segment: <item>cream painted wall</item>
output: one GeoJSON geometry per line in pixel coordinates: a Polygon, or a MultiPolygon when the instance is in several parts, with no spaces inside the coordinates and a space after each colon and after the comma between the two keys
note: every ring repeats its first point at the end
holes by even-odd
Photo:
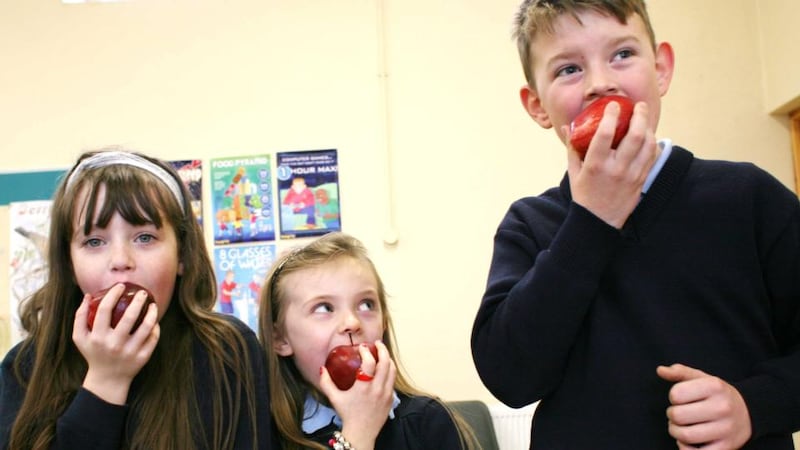
{"type": "Polygon", "coordinates": [[[790,137],[787,118],[768,115],[764,104],[759,31],[756,3],[764,0],[713,0],[693,1],[649,0],[648,6],[658,39],[672,42],[676,55],[676,71],[671,88],[663,103],[662,120],[659,129],[661,136],[668,136],[693,151],[698,156],[707,158],[752,161],[769,171],[794,190],[790,137]]]}
{"type": "MultiPolygon", "coordinates": [[[[262,152],[336,147],[340,152],[343,229],[361,238],[370,249],[392,297],[390,301],[404,364],[418,385],[447,399],[492,399],[475,373],[469,350],[469,332],[485,283],[494,230],[512,200],[538,193],[560,181],[565,167],[564,149],[551,132],[542,131],[523,113],[516,95],[523,79],[511,37],[511,18],[519,0],[386,0],[389,126],[385,134],[378,54],[377,0],[133,0],[120,4],[61,5],[57,0],[12,0],[0,3],[0,124],[0,169],[27,170],[68,166],[81,150],[118,143],[169,159],[204,158],[262,152]],[[393,246],[383,244],[391,216],[400,241],[393,246]]],[[[670,137],[700,157],[754,161],[792,187],[791,157],[786,123],[766,114],[762,74],[742,64],[761,65],[756,0],[652,0],[648,1],[658,38],[672,42],[678,62],[672,88],[664,103],[660,135],[670,137]]]]}
{"type": "Polygon", "coordinates": [[[761,50],[763,61],[765,109],[776,114],[786,114],[800,107],[800,58],[796,57],[800,40],[800,29],[797,25],[800,18],[800,3],[795,0],[757,0],[759,28],[761,32],[761,50]]]}

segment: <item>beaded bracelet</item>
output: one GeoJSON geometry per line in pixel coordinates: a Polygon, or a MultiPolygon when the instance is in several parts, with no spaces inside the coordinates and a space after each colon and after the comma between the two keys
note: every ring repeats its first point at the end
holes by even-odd
{"type": "Polygon", "coordinates": [[[329,441],[329,445],[335,450],[355,450],[351,445],[344,437],[340,431],[335,431],[332,438],[329,441]]]}

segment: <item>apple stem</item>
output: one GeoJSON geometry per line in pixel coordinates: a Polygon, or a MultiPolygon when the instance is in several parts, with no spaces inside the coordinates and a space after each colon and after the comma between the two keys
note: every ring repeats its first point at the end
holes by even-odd
{"type": "Polygon", "coordinates": [[[350,344],[353,345],[354,345],[353,342],[352,335],[353,334],[349,333],[348,334],[350,340],[350,344]]]}

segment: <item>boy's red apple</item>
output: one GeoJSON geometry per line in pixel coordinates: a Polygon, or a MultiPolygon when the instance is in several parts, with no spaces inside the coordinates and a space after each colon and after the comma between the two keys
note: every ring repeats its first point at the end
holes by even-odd
{"type": "MultiPolygon", "coordinates": [[[[359,344],[355,345],[343,345],[335,347],[329,354],[325,362],[325,366],[337,387],[341,390],[348,390],[355,382],[357,371],[363,362],[359,353],[359,344]]],[[[376,361],[378,360],[378,356],[377,349],[374,343],[367,343],[369,349],[376,361]]]]}
{"type": "MultiPolygon", "coordinates": [[[[112,311],[111,322],[111,327],[115,328],[121,318],[133,299],[136,293],[143,290],[147,293],[147,298],[131,331],[132,334],[141,324],[147,312],[150,303],[155,303],[153,296],[148,290],[141,286],[131,282],[124,282],[125,288],[112,311]]],[[[111,288],[110,287],[93,294],[92,298],[89,303],[89,308],[87,320],[89,330],[92,330],[98,306],[105,295],[111,288]]]]}
{"type": "Polygon", "coordinates": [[[620,107],[620,113],[617,121],[615,134],[612,143],[611,148],[616,148],[627,132],[632,114],[633,114],[634,104],[626,97],[615,95],[609,95],[600,98],[589,105],[572,121],[570,129],[571,130],[570,141],[573,148],[580,153],[582,160],[584,158],[589,146],[591,140],[597,130],[599,123],[602,118],[606,105],[612,101],[618,103],[620,107]]]}

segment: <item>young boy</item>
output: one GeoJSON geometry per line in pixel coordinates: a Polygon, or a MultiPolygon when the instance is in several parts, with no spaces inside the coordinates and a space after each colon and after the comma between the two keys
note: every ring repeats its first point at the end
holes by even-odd
{"type": "Polygon", "coordinates": [[[655,140],[661,97],[667,93],[673,69],[673,52],[668,43],[656,43],[643,0],[525,0],[517,13],[515,34],[527,82],[519,93],[525,110],[542,128],[553,128],[568,148],[568,171],[560,185],[536,197],[523,198],[512,204],[497,231],[486,291],[473,327],[472,346],[476,367],[487,388],[500,400],[515,408],[540,400],[531,431],[531,449],[665,449],[702,447],[706,449],[792,449],[791,431],[800,429],[800,203],[795,195],[771,176],[751,164],[701,160],[668,140],[655,140]],[[584,160],[569,144],[570,123],[581,110],[602,96],[623,95],[636,102],[628,133],[615,149],[610,148],[620,107],[614,101],[607,106],[584,160]]]}

